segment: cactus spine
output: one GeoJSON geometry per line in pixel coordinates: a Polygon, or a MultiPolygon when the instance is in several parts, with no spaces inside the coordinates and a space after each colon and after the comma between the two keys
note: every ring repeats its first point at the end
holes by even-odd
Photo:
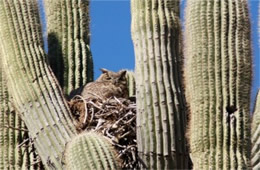
{"type": "Polygon", "coordinates": [[[74,125],[72,123],[68,108],[62,95],[62,92],[52,72],[46,63],[46,57],[43,51],[43,44],[39,17],[39,13],[36,0],[17,1],[2,0],[0,3],[0,35],[2,50],[2,63],[6,72],[8,89],[13,98],[14,103],[26,125],[30,133],[32,139],[44,165],[48,168],[62,169],[61,159],[66,144],[76,133],[74,125]]]}
{"type": "Polygon", "coordinates": [[[88,133],[84,133],[77,136],[70,142],[66,148],[65,158],[66,162],[66,169],[71,170],[76,170],[74,169],[80,170],[84,170],[89,169],[87,170],[98,169],[111,169],[116,170],[120,169],[119,162],[119,161],[116,157],[116,152],[112,146],[107,139],[104,138],[104,137],[93,132],[86,132],[88,133]]]}
{"type": "Polygon", "coordinates": [[[91,54],[89,46],[90,46],[89,25],[89,0],[54,0],[46,0],[45,5],[47,16],[48,40],[48,44],[49,50],[48,55],[50,62],[51,66],[63,89],[67,95],[71,90],[78,88],[83,85],[93,80],[93,63],[91,54]]]}
{"type": "Polygon", "coordinates": [[[184,135],[185,131],[186,117],[185,103],[182,87],[182,78],[181,74],[182,62],[182,56],[179,52],[180,46],[179,0],[163,0],[131,0],[132,26],[132,37],[134,45],[136,60],[136,87],[137,107],[138,111],[137,116],[137,138],[139,155],[143,158],[149,169],[186,169],[188,160],[187,157],[186,143],[184,135]]]}
{"type": "MultiPolygon", "coordinates": [[[[10,102],[10,97],[7,90],[6,82],[2,65],[0,65],[0,146],[1,150],[0,155],[0,169],[28,169],[29,165],[32,161],[29,156],[29,148],[18,147],[19,144],[28,139],[28,133],[18,129],[24,129],[24,124],[21,120],[17,113],[12,109],[10,102]]],[[[1,53],[0,56],[0,63],[2,63],[1,60],[1,53]]]]}
{"type": "Polygon", "coordinates": [[[252,136],[251,142],[252,144],[252,148],[251,153],[252,151],[251,160],[251,164],[254,170],[260,169],[260,91],[259,89],[257,96],[254,110],[253,117],[252,126],[251,130],[252,136]]]}
{"type": "Polygon", "coordinates": [[[250,150],[249,114],[250,96],[250,91],[252,75],[250,36],[250,21],[249,23],[247,0],[242,0],[206,1],[188,0],[186,12],[185,53],[187,60],[185,64],[186,94],[190,109],[189,141],[194,169],[245,169],[249,166],[250,150]]]}

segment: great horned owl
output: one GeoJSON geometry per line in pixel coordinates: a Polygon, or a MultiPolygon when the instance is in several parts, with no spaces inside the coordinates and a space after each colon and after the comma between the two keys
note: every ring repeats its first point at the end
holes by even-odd
{"type": "Polygon", "coordinates": [[[102,73],[98,79],[96,81],[86,84],[83,89],[81,93],[81,96],[86,99],[90,98],[92,99],[96,99],[100,98],[102,99],[106,99],[113,96],[127,98],[128,96],[128,91],[126,75],[126,70],[122,70],[118,72],[108,71],[110,70],[104,69],[99,69],[103,72],[102,73]]]}

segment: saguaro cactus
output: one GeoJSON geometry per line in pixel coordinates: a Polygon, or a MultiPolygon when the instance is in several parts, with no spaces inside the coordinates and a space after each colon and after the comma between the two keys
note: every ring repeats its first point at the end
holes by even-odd
{"type": "Polygon", "coordinates": [[[91,54],[89,46],[90,45],[89,26],[89,0],[46,0],[45,5],[47,17],[48,39],[48,44],[49,50],[48,55],[50,62],[52,68],[59,81],[61,86],[66,94],[79,87],[93,80],[93,63],[91,54]]]}
{"type": "MultiPolygon", "coordinates": [[[[0,67],[0,151],[1,149],[0,156],[0,169],[30,169],[30,165],[34,162],[33,152],[29,153],[32,148],[30,147],[23,147],[22,144],[27,145],[29,142],[28,132],[27,131],[24,124],[15,110],[11,106],[10,102],[11,98],[8,93],[6,83],[6,79],[4,75],[4,70],[1,64],[0,67]]],[[[38,166],[36,164],[31,166],[32,168],[38,166]]],[[[0,51],[0,64],[1,62],[1,49],[0,51]]]]}
{"type": "Polygon", "coordinates": [[[182,56],[180,53],[180,34],[179,11],[179,0],[172,0],[131,0],[132,26],[132,37],[134,44],[136,60],[136,67],[135,74],[136,78],[137,106],[138,111],[137,116],[137,133],[138,151],[140,155],[149,169],[183,169],[187,168],[188,157],[187,154],[185,137],[184,137],[186,121],[185,117],[186,115],[184,96],[182,88],[182,56]]]}
{"type": "Polygon", "coordinates": [[[136,82],[135,81],[135,73],[133,71],[129,71],[128,69],[127,74],[127,78],[128,86],[128,90],[129,96],[128,94],[129,97],[134,96],[135,96],[135,90],[136,92],[135,86],[136,82]]]}
{"type": "Polygon", "coordinates": [[[223,0],[225,1],[188,0],[186,9],[185,56],[188,60],[185,64],[186,94],[189,105],[190,114],[189,133],[189,142],[194,169],[245,169],[249,166],[250,150],[250,142],[249,121],[250,91],[252,75],[251,50],[250,37],[250,24],[248,14],[248,5],[246,0],[223,0]]]}
{"type": "MultiPolygon", "coordinates": [[[[260,169],[260,90],[258,90],[258,93],[256,99],[254,110],[252,123],[251,128],[251,141],[252,145],[251,154],[251,165],[253,170],[255,170],[260,169]]],[[[260,4],[259,2],[258,13],[258,36],[259,48],[260,46],[260,4]]]]}
{"type": "Polygon", "coordinates": [[[107,169],[116,170],[120,169],[119,163],[121,162],[115,157],[117,156],[116,152],[109,141],[102,136],[97,134],[93,132],[86,132],[88,133],[84,133],[77,136],[70,142],[66,148],[65,157],[66,169],[71,170],[83,170],[90,169],[88,170],[97,169],[107,169]]]}
{"type": "Polygon", "coordinates": [[[62,165],[61,160],[65,145],[75,135],[76,131],[69,113],[67,105],[63,97],[62,92],[52,72],[46,62],[46,57],[43,51],[43,44],[39,16],[39,12],[37,6],[37,0],[17,1],[2,0],[0,3],[0,40],[2,48],[2,63],[6,72],[7,77],[8,89],[13,98],[14,104],[21,114],[20,115],[24,121],[30,132],[31,137],[44,164],[48,168],[62,169],[62,165]]]}
{"type": "Polygon", "coordinates": [[[252,136],[251,143],[252,141],[252,147],[251,164],[254,170],[256,170],[260,168],[260,91],[259,89],[257,96],[254,110],[253,117],[252,126],[251,130],[252,136]]]}

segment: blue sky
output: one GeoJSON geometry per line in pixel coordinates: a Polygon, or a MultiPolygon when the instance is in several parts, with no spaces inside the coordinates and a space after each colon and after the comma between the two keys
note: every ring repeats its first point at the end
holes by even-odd
{"type": "Polygon", "coordinates": [[[130,27],[131,16],[130,15],[130,1],[106,1],[92,0],[90,8],[91,20],[91,48],[94,59],[95,74],[95,78],[99,76],[100,73],[99,68],[106,68],[112,70],[117,71],[121,69],[128,69],[133,70],[135,65],[134,60],[134,51],[131,38],[130,27]]]}
{"type": "Polygon", "coordinates": [[[256,16],[260,15],[259,13],[258,15],[258,8],[260,4],[259,0],[249,0],[250,4],[249,3],[250,11],[252,35],[252,40],[253,58],[253,63],[254,71],[253,82],[252,93],[251,97],[253,101],[254,100],[256,96],[257,92],[260,87],[260,43],[260,35],[258,35],[258,34],[260,31],[260,27],[259,29],[258,26],[260,23],[258,23],[258,17],[256,16]],[[259,31],[258,33],[258,28],[259,30],[259,31]]]}
{"type": "MultiPolygon", "coordinates": [[[[131,38],[130,25],[130,21],[131,17],[130,12],[130,0],[92,0],[91,3],[90,13],[91,15],[91,48],[94,59],[94,66],[95,78],[97,78],[100,73],[99,68],[103,67],[112,70],[117,71],[121,69],[127,69],[134,70],[134,51],[131,38]]],[[[252,93],[252,100],[254,100],[257,91],[260,87],[260,57],[258,40],[257,31],[257,26],[258,0],[249,0],[250,13],[252,26],[252,38],[254,66],[254,75],[252,93]]],[[[181,13],[183,19],[183,13],[186,0],[183,0],[181,6],[181,13]]]]}

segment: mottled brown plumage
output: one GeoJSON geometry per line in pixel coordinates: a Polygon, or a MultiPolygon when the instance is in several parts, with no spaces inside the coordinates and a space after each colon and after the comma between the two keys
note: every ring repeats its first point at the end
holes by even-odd
{"type": "Polygon", "coordinates": [[[126,74],[126,70],[122,70],[118,72],[115,72],[104,69],[101,69],[102,73],[98,79],[94,82],[89,83],[85,85],[81,93],[81,96],[86,99],[90,99],[88,98],[95,99],[106,99],[112,97],[112,96],[126,98],[128,97],[128,92],[126,74]]]}

